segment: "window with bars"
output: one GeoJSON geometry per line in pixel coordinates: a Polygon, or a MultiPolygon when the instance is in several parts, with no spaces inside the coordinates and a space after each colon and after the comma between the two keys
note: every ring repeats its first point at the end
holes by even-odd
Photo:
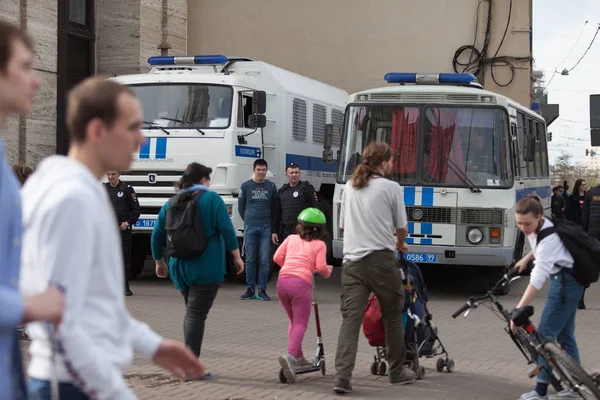
{"type": "Polygon", "coordinates": [[[333,138],[333,146],[340,146],[341,140],[341,133],[343,128],[344,120],[344,115],[343,111],[332,109],[332,115],[331,120],[334,127],[333,138]]]}
{"type": "Polygon", "coordinates": [[[292,115],[292,133],[293,139],[300,141],[305,141],[307,132],[307,106],[305,101],[301,99],[295,98],[292,105],[293,106],[292,115]]]}
{"type": "Polygon", "coordinates": [[[325,135],[325,126],[327,122],[327,115],[326,106],[319,104],[313,104],[313,142],[318,143],[324,143],[325,135]]]}

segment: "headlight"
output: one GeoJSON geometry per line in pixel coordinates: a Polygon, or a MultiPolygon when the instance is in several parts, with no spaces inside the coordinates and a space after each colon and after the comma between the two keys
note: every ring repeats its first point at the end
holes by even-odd
{"type": "Polygon", "coordinates": [[[476,228],[473,228],[468,231],[467,238],[471,244],[479,244],[483,239],[483,233],[480,229],[476,228]]]}
{"type": "Polygon", "coordinates": [[[226,204],[227,212],[228,210],[229,217],[233,217],[233,205],[231,204],[226,204]]]}

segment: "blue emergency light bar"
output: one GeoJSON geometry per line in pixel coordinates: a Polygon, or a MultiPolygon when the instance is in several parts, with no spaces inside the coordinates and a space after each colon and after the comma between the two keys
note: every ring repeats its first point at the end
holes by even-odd
{"type": "Polygon", "coordinates": [[[475,81],[474,75],[467,73],[448,73],[430,74],[408,73],[387,73],[384,78],[389,83],[393,83],[404,84],[408,83],[419,84],[469,84],[475,81]]]}
{"type": "Polygon", "coordinates": [[[196,56],[153,56],[148,59],[148,63],[151,65],[180,65],[184,64],[189,65],[189,64],[204,65],[220,65],[225,64],[229,61],[227,57],[222,55],[198,55],[196,56]]]}

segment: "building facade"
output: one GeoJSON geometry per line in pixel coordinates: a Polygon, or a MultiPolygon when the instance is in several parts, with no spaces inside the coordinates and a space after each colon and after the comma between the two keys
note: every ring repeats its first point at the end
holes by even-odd
{"type": "Polygon", "coordinates": [[[169,54],[182,54],[186,53],[187,21],[187,0],[0,0],[0,18],[25,27],[31,34],[36,44],[35,68],[42,81],[42,86],[36,97],[33,113],[27,118],[10,118],[4,135],[6,142],[6,149],[9,162],[35,166],[43,158],[56,153],[65,153],[68,148],[68,137],[64,123],[67,91],[86,77],[96,74],[116,75],[148,71],[147,60],[149,56],[160,54],[159,46],[169,44],[169,54]]]}
{"type": "MultiPolygon", "coordinates": [[[[530,106],[532,92],[531,43],[532,10],[530,1],[495,0],[490,2],[475,0],[380,0],[369,2],[362,0],[195,0],[188,3],[188,52],[192,54],[218,54],[242,56],[268,62],[352,92],[387,85],[383,78],[387,72],[454,72],[453,61],[455,54],[462,46],[474,45],[481,52],[485,42],[489,12],[488,5],[492,5],[487,51],[487,59],[496,57],[498,61],[493,67],[488,63],[482,76],[487,89],[509,96],[526,106],[530,106]]],[[[466,49],[458,59],[460,63],[468,63],[471,53],[466,49]]]]}
{"type": "Polygon", "coordinates": [[[472,61],[471,70],[479,69],[485,88],[513,98],[528,107],[532,101],[531,37],[532,15],[531,1],[496,0],[492,2],[473,0],[454,0],[450,2],[435,0],[380,0],[371,3],[359,0],[47,0],[0,0],[0,18],[19,24],[29,30],[35,41],[37,54],[35,67],[44,83],[36,99],[34,111],[28,118],[11,119],[5,133],[9,162],[36,165],[42,158],[55,153],[65,153],[68,148],[68,139],[64,123],[67,90],[88,76],[96,74],[117,75],[148,71],[147,58],[152,55],[217,54],[247,57],[268,62],[352,92],[384,85],[383,76],[388,72],[452,72],[456,52],[462,47],[473,45],[480,52],[487,42],[486,56],[477,58],[467,49],[456,60],[461,63],[472,61]]]}

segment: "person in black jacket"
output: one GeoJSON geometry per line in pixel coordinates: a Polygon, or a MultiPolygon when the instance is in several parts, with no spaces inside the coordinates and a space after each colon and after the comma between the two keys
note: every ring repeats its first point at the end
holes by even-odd
{"type": "Polygon", "coordinates": [[[313,186],[306,181],[300,181],[301,174],[300,167],[294,163],[288,163],[285,174],[289,182],[281,187],[278,191],[277,196],[277,209],[275,212],[275,226],[278,227],[278,231],[273,233],[272,240],[275,245],[283,242],[287,237],[295,232],[298,216],[302,210],[310,207],[319,208],[318,200],[316,192],[313,186]]]}
{"type": "Polygon", "coordinates": [[[130,255],[131,233],[132,226],[136,223],[140,215],[140,206],[135,192],[132,186],[120,180],[120,171],[113,170],[107,173],[107,178],[109,182],[104,183],[108,191],[110,199],[114,207],[121,235],[121,241],[125,270],[125,295],[130,296],[133,294],[129,288],[128,275],[130,268],[130,255]]]}
{"type": "MultiPolygon", "coordinates": [[[[600,240],[600,185],[598,185],[589,190],[585,195],[582,213],[582,228],[591,236],[599,240],[600,240]]],[[[579,309],[585,309],[584,296],[582,296],[579,305],[579,309]]],[[[585,289],[584,294],[585,296],[585,289]]]]}
{"type": "Polygon", "coordinates": [[[551,210],[553,215],[558,219],[563,219],[565,215],[566,204],[564,198],[561,193],[561,186],[557,186],[553,188],[553,195],[551,198],[551,210]]]}
{"type": "Polygon", "coordinates": [[[578,179],[575,183],[573,190],[573,192],[569,198],[569,201],[567,206],[568,210],[568,219],[578,225],[582,226],[582,212],[586,190],[586,181],[582,179],[578,179]]]}

